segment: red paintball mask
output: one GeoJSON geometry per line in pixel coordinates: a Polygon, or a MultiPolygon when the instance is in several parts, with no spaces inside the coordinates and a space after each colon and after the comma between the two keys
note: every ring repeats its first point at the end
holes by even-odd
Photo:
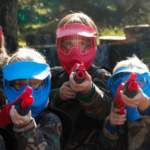
{"type": "Polygon", "coordinates": [[[83,24],[74,23],[72,24],[68,24],[61,27],[57,29],[56,36],[56,44],[58,56],[61,64],[64,70],[69,74],[71,73],[71,70],[75,63],[79,63],[83,62],[85,66],[85,69],[88,70],[92,64],[93,60],[94,60],[97,48],[96,40],[97,36],[96,30],[88,26],[83,25],[83,24]]]}
{"type": "Polygon", "coordinates": [[[1,43],[2,35],[2,28],[0,26],[0,41],[1,43]]]}

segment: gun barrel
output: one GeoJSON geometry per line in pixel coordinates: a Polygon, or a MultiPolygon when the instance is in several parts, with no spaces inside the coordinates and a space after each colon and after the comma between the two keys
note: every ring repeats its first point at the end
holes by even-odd
{"type": "Polygon", "coordinates": [[[31,95],[33,91],[33,89],[32,88],[27,86],[20,96],[16,99],[14,104],[17,111],[20,115],[25,115],[29,113],[27,112],[29,112],[31,108],[30,107],[31,105],[34,101],[33,97],[31,95]]]}
{"type": "Polygon", "coordinates": [[[128,87],[128,91],[132,92],[133,91],[137,90],[138,88],[138,83],[136,82],[133,82],[129,83],[128,87]]]}
{"type": "Polygon", "coordinates": [[[128,83],[132,81],[135,81],[137,77],[137,75],[131,72],[131,73],[127,81],[128,83]]]}
{"type": "Polygon", "coordinates": [[[22,101],[20,105],[21,105],[21,108],[25,108],[24,109],[30,106],[34,101],[33,97],[29,97],[29,98],[22,101]]]}
{"type": "Polygon", "coordinates": [[[81,70],[83,71],[77,69],[77,72],[75,72],[74,79],[76,82],[76,83],[80,84],[84,81],[85,77],[85,71],[81,70]]]}
{"type": "Polygon", "coordinates": [[[76,83],[81,84],[85,79],[85,67],[83,63],[79,64],[78,63],[74,64],[74,67],[73,67],[75,74],[74,75],[74,79],[76,83]]]}

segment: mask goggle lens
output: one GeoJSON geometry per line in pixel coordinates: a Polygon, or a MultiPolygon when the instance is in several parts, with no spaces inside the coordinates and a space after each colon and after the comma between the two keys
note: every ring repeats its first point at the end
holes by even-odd
{"type": "MultiPolygon", "coordinates": [[[[126,75],[125,76],[122,74],[116,75],[114,78],[114,79],[111,84],[112,85],[111,88],[118,88],[121,83],[125,83],[129,77],[130,76],[130,72],[129,74],[125,73],[126,75]]],[[[136,74],[137,76],[136,81],[141,89],[142,88],[143,88],[147,86],[148,84],[147,80],[145,76],[140,74],[136,74]]]]}
{"type": "Polygon", "coordinates": [[[78,50],[81,55],[85,55],[91,51],[93,46],[94,46],[93,42],[94,38],[92,37],[93,38],[89,37],[75,36],[66,36],[68,37],[63,37],[59,39],[58,38],[58,42],[60,47],[61,52],[65,55],[69,55],[70,54],[72,49],[75,48],[78,50]]]}
{"type": "Polygon", "coordinates": [[[29,85],[36,90],[42,85],[44,85],[44,81],[43,80],[31,79],[24,79],[20,80],[16,80],[12,81],[9,82],[9,86],[10,86],[14,87],[18,92],[23,86],[29,85]]]}

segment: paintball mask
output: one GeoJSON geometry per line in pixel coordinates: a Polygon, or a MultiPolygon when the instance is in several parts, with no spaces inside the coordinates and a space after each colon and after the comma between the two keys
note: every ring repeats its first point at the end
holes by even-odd
{"type": "Polygon", "coordinates": [[[48,104],[51,81],[50,78],[50,69],[49,65],[43,63],[39,63],[31,61],[19,61],[21,62],[16,62],[12,64],[10,64],[4,67],[2,71],[3,73],[3,84],[5,93],[9,103],[12,103],[24,90],[27,85],[33,89],[32,97],[34,98],[34,102],[31,106],[32,117],[36,117],[47,105],[48,104]],[[14,87],[10,83],[15,80],[22,80],[24,79],[35,79],[43,81],[44,83],[37,88],[39,89],[34,89],[30,84],[26,84],[21,87],[20,90],[18,90],[14,87]]]}
{"type": "Polygon", "coordinates": [[[93,61],[96,53],[97,48],[96,39],[97,35],[96,30],[88,26],[83,25],[83,24],[74,23],[72,24],[67,24],[57,29],[56,35],[57,37],[56,41],[57,51],[59,58],[61,64],[64,70],[69,74],[71,73],[71,69],[74,65],[75,63],[79,63],[84,62],[85,68],[87,70],[89,69],[92,64],[93,61]]]}
{"type": "Polygon", "coordinates": [[[150,84],[149,71],[139,67],[135,67],[129,66],[128,67],[124,67],[117,70],[109,79],[107,83],[108,86],[111,90],[113,96],[113,98],[115,94],[117,89],[121,83],[125,83],[128,78],[129,77],[131,72],[135,73],[137,75],[136,82],[137,82],[139,86],[148,97],[150,97],[150,91],[149,93],[150,88],[150,84]]]}

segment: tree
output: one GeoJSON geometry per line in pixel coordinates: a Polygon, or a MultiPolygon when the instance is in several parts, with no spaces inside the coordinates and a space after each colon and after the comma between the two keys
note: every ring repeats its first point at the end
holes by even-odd
{"type": "Polygon", "coordinates": [[[18,0],[0,0],[0,26],[2,27],[5,38],[6,43],[6,47],[8,51],[8,52],[12,52],[16,50],[18,44],[16,43],[18,43],[17,36],[17,25],[18,21],[17,20],[18,16],[17,12],[18,14],[18,0]]]}

